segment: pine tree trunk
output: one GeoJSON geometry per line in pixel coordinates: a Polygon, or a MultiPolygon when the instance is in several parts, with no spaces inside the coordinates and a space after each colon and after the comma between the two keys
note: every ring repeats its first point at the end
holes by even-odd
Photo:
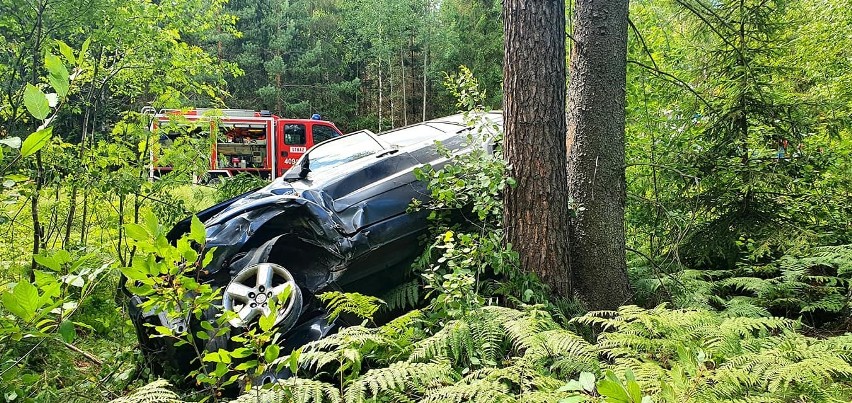
{"type": "Polygon", "coordinates": [[[568,262],[569,249],[565,135],[565,19],[564,0],[505,0],[503,7],[505,40],[503,94],[505,135],[504,154],[511,165],[510,175],[517,180],[517,187],[507,190],[505,197],[504,218],[507,240],[519,254],[522,267],[537,274],[558,295],[568,297],[571,292],[571,279],[568,262]]]}
{"type": "Polygon", "coordinates": [[[574,39],[577,43],[572,48],[568,94],[568,179],[570,195],[574,203],[582,208],[571,220],[571,270],[574,276],[575,289],[582,303],[590,310],[613,309],[630,301],[631,297],[626,271],[624,218],[626,194],[625,171],[625,145],[624,141],[625,117],[626,58],[628,1],[577,0],[574,12],[574,39]]]}

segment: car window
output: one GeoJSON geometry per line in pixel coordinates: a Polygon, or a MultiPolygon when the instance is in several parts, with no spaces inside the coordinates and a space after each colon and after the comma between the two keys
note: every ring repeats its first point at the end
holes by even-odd
{"type": "Polygon", "coordinates": [[[284,140],[285,144],[290,145],[304,145],[306,142],[306,130],[305,125],[301,124],[286,124],[284,127],[284,132],[285,136],[284,140]]]}
{"type": "MultiPolygon", "coordinates": [[[[311,172],[319,172],[353,161],[375,154],[383,150],[382,146],[366,133],[360,132],[341,137],[339,139],[322,144],[311,150],[307,155],[311,172]]],[[[295,165],[293,169],[298,169],[295,165]]]]}
{"type": "Polygon", "coordinates": [[[313,138],[314,144],[318,144],[329,139],[336,137],[339,135],[333,128],[324,125],[314,124],[312,128],[313,132],[313,138]]]}

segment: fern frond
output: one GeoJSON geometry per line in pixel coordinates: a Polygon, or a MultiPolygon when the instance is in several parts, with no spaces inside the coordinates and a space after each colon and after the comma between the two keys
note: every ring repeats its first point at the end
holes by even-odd
{"type": "Polygon", "coordinates": [[[558,325],[547,312],[534,307],[525,312],[519,312],[520,315],[497,311],[499,313],[495,319],[506,319],[501,321],[503,328],[516,351],[521,352],[539,346],[541,342],[539,335],[543,332],[558,328],[558,325]]]}
{"type": "Polygon", "coordinates": [[[185,403],[178,395],[170,390],[171,385],[165,380],[159,379],[141,387],[135,390],[128,395],[111,401],[110,403],[185,403]]]}
{"type": "Polygon", "coordinates": [[[300,378],[291,378],[284,380],[280,380],[274,385],[272,389],[265,389],[255,388],[245,393],[232,402],[234,403],[280,403],[284,402],[305,403],[341,403],[341,398],[340,393],[334,385],[320,381],[300,378]]]}
{"type": "Polygon", "coordinates": [[[722,287],[730,287],[736,290],[741,290],[751,292],[757,295],[771,286],[771,283],[767,280],[755,277],[729,277],[718,282],[718,285],[722,287]]]}
{"type": "Polygon", "coordinates": [[[852,379],[852,367],[849,360],[849,352],[852,347],[841,341],[845,346],[838,346],[838,342],[833,340],[829,341],[810,339],[796,333],[786,333],[781,336],[766,339],[761,350],[734,357],[719,368],[714,377],[718,382],[716,390],[719,396],[725,398],[743,394],[743,391],[752,390],[774,393],[778,395],[793,394],[798,391],[808,390],[810,395],[842,380],[852,379]]]}
{"type": "Polygon", "coordinates": [[[795,326],[795,322],[791,320],[782,318],[755,318],[735,317],[733,318],[728,318],[721,323],[720,330],[723,334],[736,334],[742,337],[753,337],[760,334],[775,333],[787,330],[792,330],[795,326]]]}
{"type": "Polygon", "coordinates": [[[356,316],[362,319],[367,319],[372,320],[374,315],[385,302],[376,297],[355,293],[345,293],[337,291],[329,291],[316,296],[324,303],[330,311],[329,318],[333,320],[343,313],[348,313],[356,316]]]}
{"type": "Polygon", "coordinates": [[[346,403],[360,403],[366,401],[368,395],[372,398],[376,398],[390,391],[401,392],[407,389],[417,389],[425,387],[436,387],[452,383],[457,376],[451,367],[445,363],[418,363],[396,362],[385,368],[372,369],[347,385],[344,396],[346,403]]]}
{"type": "Polygon", "coordinates": [[[757,305],[759,304],[756,298],[739,296],[736,296],[727,301],[723,300],[721,302],[725,307],[721,314],[730,317],[749,317],[753,318],[760,317],[766,317],[770,316],[770,312],[765,307],[757,305]]]}
{"type": "Polygon", "coordinates": [[[408,360],[410,362],[425,362],[440,357],[447,358],[457,361],[464,357],[468,357],[476,350],[472,333],[470,327],[466,321],[459,320],[455,320],[448,323],[440,330],[433,335],[416,343],[408,360]]]}
{"type": "Polygon", "coordinates": [[[468,383],[460,382],[452,385],[436,389],[427,393],[420,401],[423,403],[455,403],[459,402],[484,403],[513,403],[517,401],[510,393],[509,387],[506,384],[485,379],[478,379],[468,383]]]}
{"type": "Polygon", "coordinates": [[[382,309],[391,310],[410,308],[417,306],[420,298],[420,290],[422,286],[419,279],[414,279],[395,287],[383,295],[382,299],[386,302],[382,309]]]}
{"type": "Polygon", "coordinates": [[[323,339],[306,344],[299,358],[299,365],[304,368],[318,371],[331,364],[339,365],[333,372],[337,373],[342,369],[350,369],[356,372],[360,372],[360,368],[363,357],[371,355],[379,349],[391,356],[399,351],[391,351],[396,345],[377,329],[360,326],[346,327],[339,332],[323,339]]]}

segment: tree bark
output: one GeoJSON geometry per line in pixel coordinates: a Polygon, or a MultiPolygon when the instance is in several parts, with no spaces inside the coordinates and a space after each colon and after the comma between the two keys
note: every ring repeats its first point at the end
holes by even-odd
{"type": "Polygon", "coordinates": [[[574,39],[577,43],[572,47],[567,111],[568,187],[575,206],[581,207],[571,219],[571,257],[570,266],[577,295],[588,310],[613,309],[632,300],[626,272],[624,215],[626,195],[625,170],[625,98],[628,1],[577,0],[574,12],[574,39]]]}
{"type": "Polygon", "coordinates": [[[565,15],[564,0],[505,0],[503,6],[505,40],[504,45],[504,148],[505,156],[511,165],[510,175],[517,180],[517,187],[508,189],[505,195],[504,222],[507,240],[518,253],[523,268],[536,274],[549,286],[554,294],[566,297],[571,296],[571,279],[568,262],[568,216],[565,135],[565,15]]]}

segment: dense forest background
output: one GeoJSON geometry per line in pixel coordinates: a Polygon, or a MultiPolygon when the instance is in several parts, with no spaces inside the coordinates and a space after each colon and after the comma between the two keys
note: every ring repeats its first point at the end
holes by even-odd
{"type": "MultiPolygon", "coordinates": [[[[626,245],[634,305],[614,313],[585,313],[571,299],[554,299],[530,276],[511,276],[499,285],[475,285],[476,292],[495,295],[509,307],[483,307],[484,299],[437,286],[445,304],[410,313],[391,325],[359,327],[320,347],[306,357],[319,374],[326,364],[338,362],[331,379],[297,378],[288,390],[317,392],[320,400],[365,398],[429,401],[603,399],[624,389],[625,403],[652,396],[659,401],[761,399],[787,401],[848,401],[852,395],[852,321],[852,10],[844,0],[636,1],[630,2],[626,98],[626,245]],[[546,331],[550,341],[531,337],[546,331]],[[485,337],[490,344],[474,348],[485,337]]],[[[159,156],[177,169],[162,181],[148,181],[148,121],[141,109],[198,107],[264,109],[283,116],[305,118],[317,112],[346,132],[368,127],[376,132],[458,112],[457,98],[478,94],[473,106],[501,110],[503,42],[500,1],[274,0],[0,0],[0,174],[2,181],[0,259],[0,401],[101,401],[117,398],[153,379],[142,362],[117,289],[120,268],[129,266],[138,248],[125,229],[156,215],[162,228],[259,182],[245,177],[216,187],[191,185],[193,176],[204,172],[207,144],[187,140],[159,156]]],[[[438,175],[431,184],[463,195],[483,189],[457,186],[438,175]]],[[[461,172],[493,172],[482,162],[460,161],[461,172]]],[[[572,2],[567,2],[567,55],[572,52],[572,2]]],[[[439,244],[472,242],[437,232],[439,244]]],[[[428,266],[466,279],[456,266],[428,266]]],[[[178,396],[154,383],[150,390],[174,400],[178,396]]],[[[188,388],[180,398],[201,398],[188,388]]]]}

